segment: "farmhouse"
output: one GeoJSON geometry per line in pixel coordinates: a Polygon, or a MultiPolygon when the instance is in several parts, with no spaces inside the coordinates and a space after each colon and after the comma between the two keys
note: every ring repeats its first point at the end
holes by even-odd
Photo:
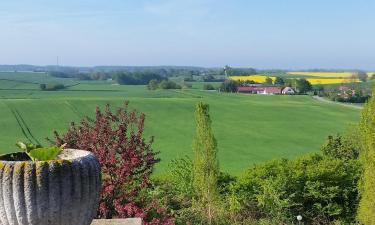
{"type": "Polygon", "coordinates": [[[352,97],[356,95],[356,91],[353,89],[347,86],[343,86],[343,85],[339,87],[339,93],[337,95],[342,97],[346,99],[347,98],[352,97]]]}
{"type": "Polygon", "coordinates": [[[270,95],[277,94],[295,94],[296,92],[293,88],[289,87],[281,88],[283,87],[273,86],[268,86],[254,85],[251,85],[247,86],[241,86],[237,88],[237,92],[241,93],[260,94],[266,94],[270,95]]]}
{"type": "Polygon", "coordinates": [[[237,90],[239,93],[243,93],[260,94],[271,94],[269,95],[277,94],[281,94],[282,90],[282,88],[281,87],[269,86],[240,86],[242,87],[238,87],[237,90]]]}
{"type": "Polygon", "coordinates": [[[296,93],[294,89],[290,87],[286,87],[282,90],[282,94],[295,94],[296,93]]]}

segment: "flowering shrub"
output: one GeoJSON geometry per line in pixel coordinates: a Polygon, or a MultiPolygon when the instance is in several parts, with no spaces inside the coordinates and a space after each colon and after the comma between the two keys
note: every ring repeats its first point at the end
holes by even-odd
{"type": "Polygon", "coordinates": [[[145,225],[174,224],[173,218],[169,217],[166,210],[162,207],[154,200],[147,198],[147,190],[150,186],[150,177],[154,166],[159,160],[152,148],[153,139],[147,142],[143,137],[144,125],[145,118],[144,114],[128,110],[128,102],[125,106],[112,113],[108,104],[104,112],[97,108],[95,120],[83,119],[79,125],[72,123],[70,128],[65,135],[61,135],[55,132],[55,138],[54,142],[58,145],[66,143],[68,148],[84,149],[93,152],[98,158],[101,165],[102,173],[102,189],[97,218],[115,218],[138,217],[142,218],[145,225]]]}

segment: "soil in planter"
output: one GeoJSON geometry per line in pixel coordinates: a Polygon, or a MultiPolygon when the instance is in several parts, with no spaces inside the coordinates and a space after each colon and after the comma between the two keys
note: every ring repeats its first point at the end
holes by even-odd
{"type": "Polygon", "coordinates": [[[26,153],[22,152],[18,152],[16,153],[12,153],[8,154],[0,155],[0,160],[3,161],[31,161],[31,159],[26,153]]]}

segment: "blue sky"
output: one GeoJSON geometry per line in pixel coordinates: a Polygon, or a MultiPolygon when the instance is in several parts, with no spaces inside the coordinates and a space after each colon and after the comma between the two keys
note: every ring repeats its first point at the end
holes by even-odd
{"type": "Polygon", "coordinates": [[[318,68],[375,69],[375,1],[371,0],[196,0],[11,0],[1,0],[0,9],[0,64],[31,64],[44,65],[55,64],[58,55],[61,64],[77,66],[108,65],[189,65],[213,67],[227,65],[243,67],[297,69],[318,68]]]}

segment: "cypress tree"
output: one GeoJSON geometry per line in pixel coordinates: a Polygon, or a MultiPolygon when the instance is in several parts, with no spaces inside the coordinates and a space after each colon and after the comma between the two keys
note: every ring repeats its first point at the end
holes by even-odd
{"type": "Polygon", "coordinates": [[[194,155],[193,182],[194,188],[198,197],[198,203],[207,220],[208,224],[211,224],[215,215],[217,202],[219,201],[217,184],[219,173],[219,166],[217,156],[217,143],[211,127],[211,121],[209,113],[209,105],[201,103],[198,103],[196,109],[196,134],[193,145],[194,155]]]}
{"type": "Polygon", "coordinates": [[[364,166],[363,171],[360,187],[360,193],[361,197],[358,210],[358,219],[361,223],[366,224],[375,224],[375,87],[374,85],[372,96],[370,100],[366,104],[363,110],[360,124],[364,147],[361,154],[364,166]]]}

